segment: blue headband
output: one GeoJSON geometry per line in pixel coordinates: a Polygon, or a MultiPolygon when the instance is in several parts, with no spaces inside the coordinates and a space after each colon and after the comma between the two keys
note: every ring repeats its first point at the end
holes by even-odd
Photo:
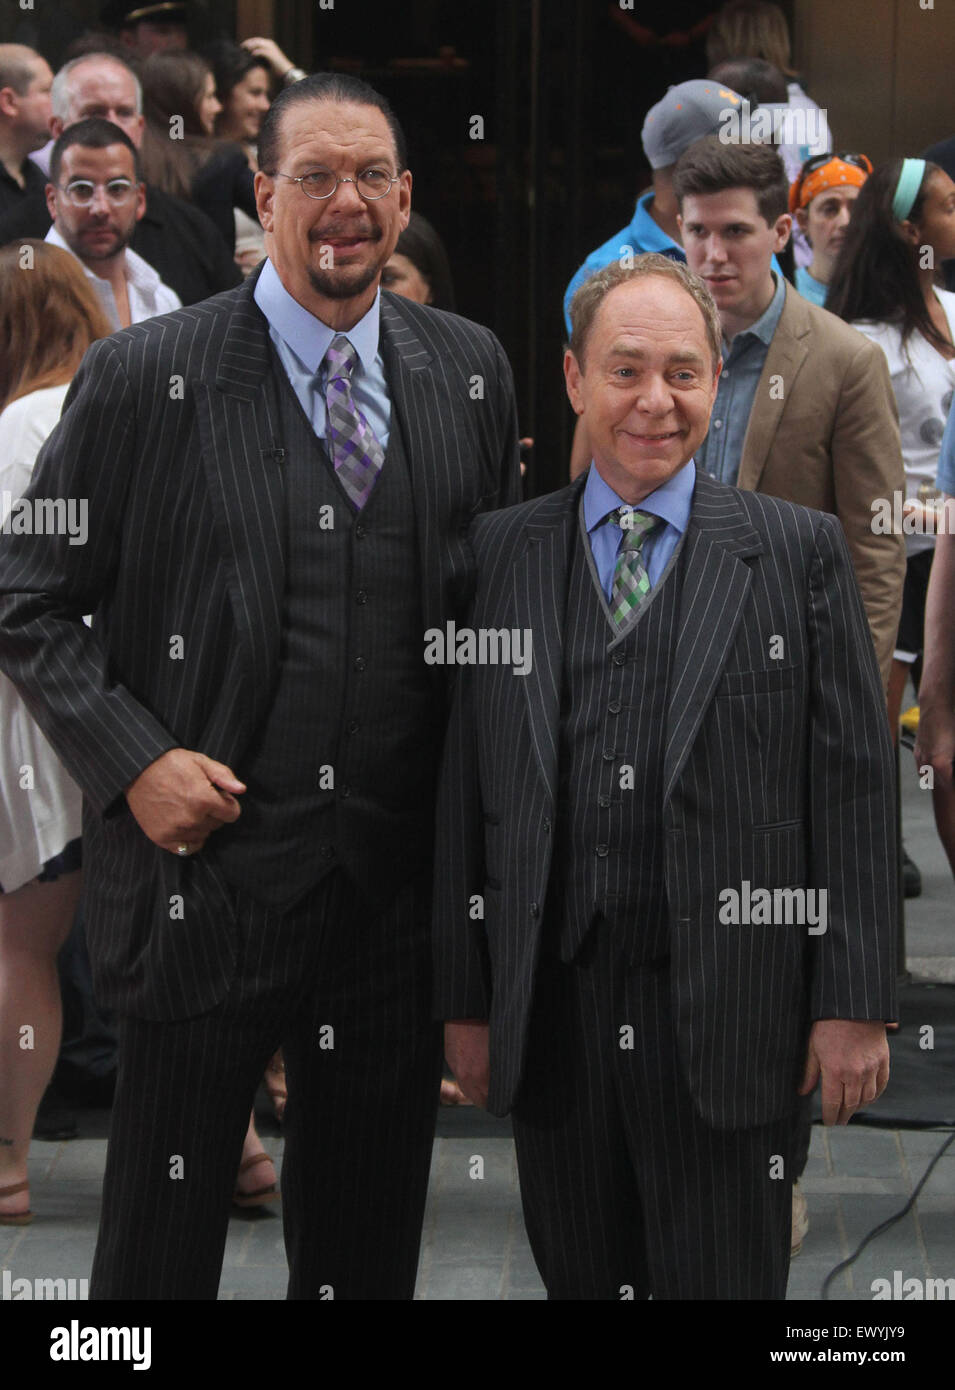
{"type": "Polygon", "coordinates": [[[907,218],[915,202],[925,174],[926,160],[906,158],[903,162],[893,200],[892,208],[895,218],[901,222],[907,218]]]}

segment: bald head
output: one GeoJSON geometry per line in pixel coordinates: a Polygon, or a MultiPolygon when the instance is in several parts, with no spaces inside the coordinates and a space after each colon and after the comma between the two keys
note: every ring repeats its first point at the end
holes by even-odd
{"type": "Polygon", "coordinates": [[[51,132],[57,139],[66,128],[82,120],[93,118],[105,119],[120,127],[138,149],[141,145],[144,126],[142,111],[142,90],[137,76],[123,60],[106,53],[90,53],[74,59],[59,70],[53,82],[51,132]]]}
{"type": "Polygon", "coordinates": [[[49,137],[50,97],[53,75],[45,59],[29,47],[13,44],[2,44],[0,48],[0,136],[5,164],[21,162],[29,153],[45,144],[49,137]]]}
{"type": "Polygon", "coordinates": [[[25,95],[30,84],[36,74],[37,64],[43,61],[38,53],[28,47],[17,44],[0,44],[0,89],[8,87],[17,95],[25,95]]]}

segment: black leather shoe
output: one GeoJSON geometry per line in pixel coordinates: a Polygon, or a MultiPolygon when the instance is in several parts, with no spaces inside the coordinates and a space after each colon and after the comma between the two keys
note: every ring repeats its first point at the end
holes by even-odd
{"type": "Polygon", "coordinates": [[[920,871],[903,847],[902,856],[902,874],[905,899],[916,898],[922,894],[922,881],[920,871]]]}
{"type": "Polygon", "coordinates": [[[34,1138],[47,1141],[68,1140],[78,1137],[77,1117],[52,1083],[44,1093],[38,1108],[33,1130],[34,1138]]]}

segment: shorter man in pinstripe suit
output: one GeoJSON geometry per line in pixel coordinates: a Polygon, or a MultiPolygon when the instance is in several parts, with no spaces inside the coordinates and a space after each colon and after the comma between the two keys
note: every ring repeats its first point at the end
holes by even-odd
{"type": "Polygon", "coordinates": [[[479,575],[472,627],[530,629],[535,660],[526,676],[498,666],[466,667],[456,690],[441,789],[435,919],[437,1003],[446,1022],[446,1054],[466,1094],[499,1115],[512,1109],[525,1220],[550,1298],[784,1298],[789,1267],[791,1157],[801,1098],[821,1080],[824,1122],[841,1124],[883,1090],[889,1070],[884,1021],[894,1017],[893,763],[878,669],[840,524],[825,514],[735,490],[696,471],[691,457],[706,433],[721,364],[719,319],[708,291],[685,267],[651,254],[595,274],[577,293],[565,369],[568,393],[592,440],[593,466],[567,490],[481,519],[471,528],[479,575]]]}

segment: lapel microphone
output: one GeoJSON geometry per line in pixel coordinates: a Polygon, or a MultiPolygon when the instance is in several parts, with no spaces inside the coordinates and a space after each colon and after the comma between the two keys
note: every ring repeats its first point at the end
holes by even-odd
{"type": "Polygon", "coordinates": [[[283,447],[277,446],[273,446],[272,448],[262,449],[261,454],[263,461],[267,462],[271,461],[277,464],[281,464],[285,461],[286,455],[286,451],[283,447]]]}

